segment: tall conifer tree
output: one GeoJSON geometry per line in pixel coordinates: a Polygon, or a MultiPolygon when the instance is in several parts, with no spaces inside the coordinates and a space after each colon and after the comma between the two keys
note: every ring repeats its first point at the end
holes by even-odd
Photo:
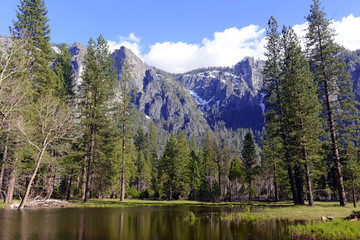
{"type": "Polygon", "coordinates": [[[352,86],[349,81],[349,73],[343,60],[340,55],[341,48],[335,44],[334,40],[335,32],[330,26],[331,21],[326,18],[326,13],[321,9],[319,0],[314,0],[311,6],[310,13],[307,17],[308,22],[307,47],[310,63],[310,67],[314,75],[318,90],[319,97],[322,101],[323,111],[324,117],[327,123],[327,130],[330,136],[332,152],[336,173],[340,206],[346,206],[346,198],[340,159],[340,146],[339,144],[342,140],[340,134],[343,130],[339,131],[339,128],[352,122],[354,116],[357,118],[356,110],[354,106],[355,101],[352,91],[352,86]]]}
{"type": "Polygon", "coordinates": [[[108,128],[109,123],[110,103],[113,99],[115,86],[116,86],[116,70],[114,66],[114,61],[109,53],[108,46],[104,38],[100,35],[96,42],[90,39],[85,58],[85,70],[82,76],[83,80],[79,94],[82,118],[81,123],[84,128],[84,143],[87,162],[87,174],[85,199],[84,200],[86,203],[90,198],[90,194],[93,171],[93,164],[96,156],[97,144],[100,144],[100,130],[104,128],[108,128]]]}
{"type": "Polygon", "coordinates": [[[283,39],[284,57],[282,66],[283,78],[283,95],[282,99],[284,108],[284,130],[286,134],[286,146],[289,150],[289,156],[291,161],[298,173],[296,177],[298,184],[297,191],[299,202],[303,203],[302,197],[303,193],[302,191],[303,177],[302,172],[304,172],[306,177],[306,183],[308,191],[308,197],[309,205],[313,207],[313,200],[310,173],[311,163],[319,159],[319,150],[321,147],[319,138],[322,134],[321,129],[322,127],[320,117],[320,113],[321,107],[317,97],[315,85],[313,83],[313,78],[308,66],[308,63],[301,49],[300,43],[291,27],[288,29],[284,28],[283,33],[283,39]]]}
{"type": "Polygon", "coordinates": [[[17,12],[17,20],[12,22],[14,26],[12,30],[15,36],[19,38],[26,37],[30,43],[27,46],[27,53],[34,58],[34,59],[31,65],[31,69],[33,82],[38,92],[44,91],[48,88],[58,90],[62,89],[61,88],[60,84],[54,73],[49,66],[54,58],[53,50],[51,49],[50,40],[50,34],[49,19],[47,16],[48,12],[44,0],[21,0],[20,6],[17,12]]]}

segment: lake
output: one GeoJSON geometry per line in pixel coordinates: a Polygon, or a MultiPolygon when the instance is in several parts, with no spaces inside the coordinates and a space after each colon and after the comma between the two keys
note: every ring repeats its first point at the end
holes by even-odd
{"type": "Polygon", "coordinates": [[[80,240],[111,240],[116,239],[133,240],[137,239],[144,240],[165,240],[218,239],[230,240],[235,239],[290,239],[287,229],[288,222],[279,220],[266,220],[258,222],[235,220],[221,220],[221,216],[231,213],[243,211],[243,208],[216,207],[198,206],[194,207],[186,206],[172,206],[162,207],[138,206],[136,207],[104,208],[49,208],[16,210],[6,209],[0,209],[0,240],[69,240],[73,239],[80,240]],[[188,219],[191,210],[197,218],[192,222],[188,219]]]}

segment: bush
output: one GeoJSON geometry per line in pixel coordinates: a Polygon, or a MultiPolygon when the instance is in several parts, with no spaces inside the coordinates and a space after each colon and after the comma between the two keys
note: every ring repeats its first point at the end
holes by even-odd
{"type": "Polygon", "coordinates": [[[140,196],[140,191],[139,191],[134,187],[133,186],[128,190],[127,190],[126,194],[128,198],[139,198],[140,196]]]}
{"type": "Polygon", "coordinates": [[[150,195],[150,193],[148,189],[145,190],[140,193],[140,199],[148,199],[150,195]]]}

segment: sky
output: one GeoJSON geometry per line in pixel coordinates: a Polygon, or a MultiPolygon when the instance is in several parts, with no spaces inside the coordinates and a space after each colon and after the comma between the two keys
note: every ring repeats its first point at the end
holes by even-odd
{"type": "MultiPolygon", "coordinates": [[[[247,56],[264,59],[265,33],[268,20],[272,15],[276,18],[281,29],[283,25],[293,26],[299,36],[303,36],[306,22],[305,18],[309,13],[311,0],[184,0],[104,0],[100,1],[86,0],[47,0],[46,4],[51,32],[51,42],[71,44],[75,42],[79,42],[86,46],[90,38],[96,39],[101,33],[107,39],[111,52],[123,45],[129,48],[138,56],[150,65],[174,73],[179,73],[202,67],[219,66],[232,66],[247,56]]],[[[332,26],[337,32],[336,41],[350,50],[360,49],[360,0],[322,0],[322,6],[327,14],[327,18],[334,21],[332,26]]],[[[0,35],[8,35],[12,20],[16,20],[16,11],[21,0],[0,0],[0,35]]]]}

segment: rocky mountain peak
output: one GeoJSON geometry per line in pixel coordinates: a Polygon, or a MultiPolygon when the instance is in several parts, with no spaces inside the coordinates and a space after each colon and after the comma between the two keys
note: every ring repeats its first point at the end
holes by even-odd
{"type": "Polygon", "coordinates": [[[143,89],[143,80],[145,77],[146,71],[150,69],[150,67],[143,61],[138,57],[129,49],[123,46],[121,48],[116,50],[112,53],[112,57],[114,58],[115,64],[116,69],[117,67],[118,74],[120,74],[122,70],[123,65],[126,60],[129,65],[130,65],[130,70],[132,74],[135,81],[134,82],[135,87],[140,90],[141,93],[143,89]]]}

